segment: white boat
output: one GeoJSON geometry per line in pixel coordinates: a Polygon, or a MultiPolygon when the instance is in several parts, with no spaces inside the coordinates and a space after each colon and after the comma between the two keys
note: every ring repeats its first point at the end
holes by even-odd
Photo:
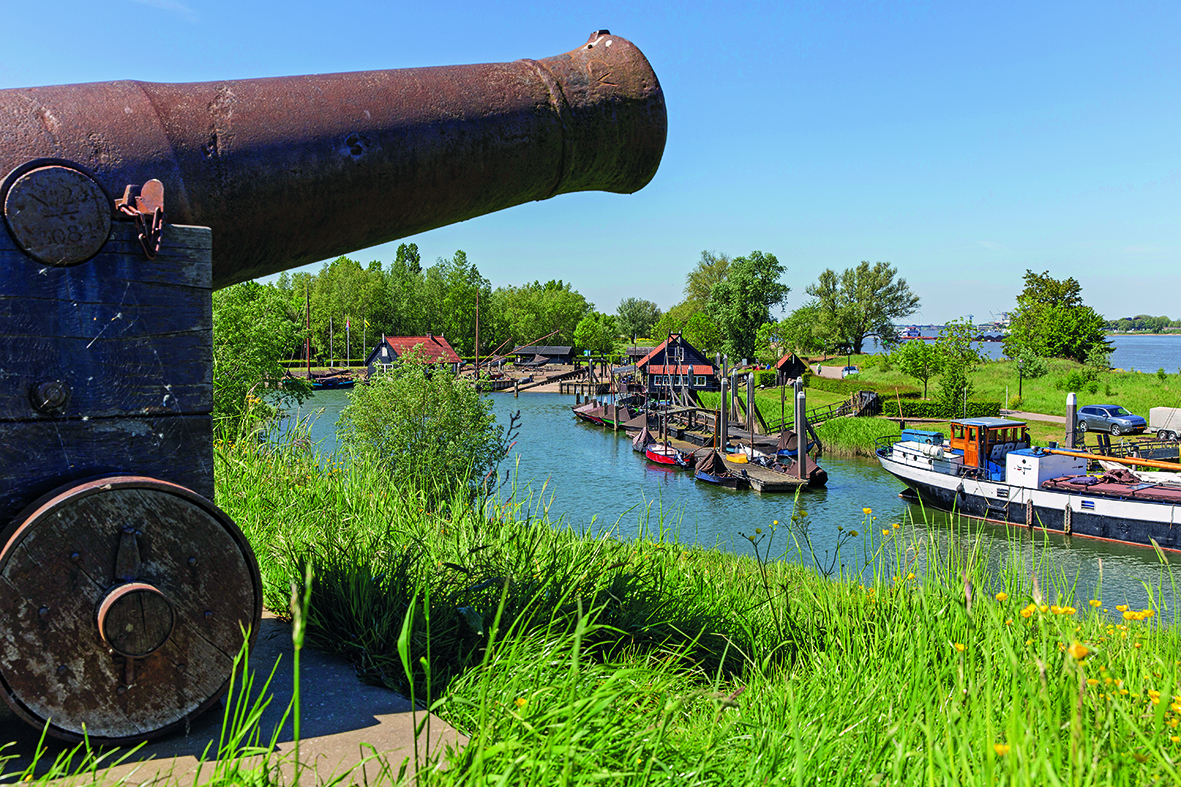
{"type": "Polygon", "coordinates": [[[1181,550],[1181,487],[1145,480],[1125,469],[1087,476],[1087,461],[1099,458],[1075,451],[1031,447],[1025,422],[998,418],[977,418],[952,421],[950,440],[940,433],[905,429],[900,440],[881,441],[876,453],[881,465],[927,503],[943,509],[1006,524],[1038,527],[1068,534],[1147,545],[1154,539],[1163,549],[1181,550]]]}

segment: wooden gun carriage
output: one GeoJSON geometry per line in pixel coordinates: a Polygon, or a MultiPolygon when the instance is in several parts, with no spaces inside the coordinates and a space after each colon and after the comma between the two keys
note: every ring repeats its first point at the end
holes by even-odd
{"type": "Polygon", "coordinates": [[[665,143],[666,115],[661,87],[644,56],[627,40],[600,30],[575,51],[537,61],[177,85],[125,82],[0,90],[0,404],[0,695],[20,717],[60,738],[115,742],[140,740],[174,729],[217,701],[226,688],[235,655],[258,628],[263,600],[258,568],[249,543],[213,500],[211,292],[217,288],[557,194],[588,190],[634,193],[654,177],[665,143]]]}

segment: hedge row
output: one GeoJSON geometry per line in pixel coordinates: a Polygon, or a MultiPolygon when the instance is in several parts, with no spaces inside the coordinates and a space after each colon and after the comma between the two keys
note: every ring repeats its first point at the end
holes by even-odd
{"type": "Polygon", "coordinates": [[[805,387],[828,392],[842,394],[851,394],[863,390],[876,392],[884,399],[888,397],[892,399],[896,396],[906,399],[918,399],[921,395],[921,390],[908,386],[901,386],[877,384],[859,379],[855,376],[839,380],[807,374],[804,377],[805,387]]]}
{"type": "Polygon", "coordinates": [[[968,401],[966,409],[962,406],[953,407],[954,412],[949,412],[937,402],[908,399],[901,400],[901,415],[899,411],[899,402],[892,399],[882,399],[882,415],[888,417],[945,419],[966,417],[971,418],[1000,417],[1001,402],[989,401],[968,401]]]}

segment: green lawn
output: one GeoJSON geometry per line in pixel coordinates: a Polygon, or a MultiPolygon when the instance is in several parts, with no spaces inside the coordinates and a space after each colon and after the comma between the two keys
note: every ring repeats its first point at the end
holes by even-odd
{"type": "MultiPolygon", "coordinates": [[[[849,511],[835,562],[812,558],[803,496],[794,512],[788,500],[779,521],[749,521],[735,526],[751,542],[748,555],[734,555],[675,543],[671,523],[652,511],[644,537],[633,540],[570,531],[548,521],[541,505],[526,500],[480,507],[460,498],[433,508],[417,490],[392,484],[385,469],[359,458],[347,463],[321,458],[298,442],[276,447],[249,440],[217,448],[217,501],[240,524],[258,553],[269,607],[282,611],[308,564],[314,571],[308,641],[352,660],[361,678],[408,691],[472,738],[463,751],[432,751],[438,767],[421,771],[417,783],[428,784],[890,784],[1146,784],[1179,782],[1181,691],[1178,629],[1164,623],[1176,599],[1170,574],[1153,578],[1155,609],[1125,610],[1041,560],[1038,545],[1014,541],[1006,554],[989,556],[967,526],[921,538],[910,523],[879,522],[870,509],[849,511]]],[[[398,781],[397,764],[371,783],[398,781]]]]}
{"type": "MultiPolygon", "coordinates": [[[[1091,403],[1115,403],[1147,418],[1151,407],[1162,406],[1181,407],[1181,374],[1166,374],[1163,381],[1156,374],[1111,370],[1100,374],[1093,392],[1085,389],[1077,391],[1080,405],[1091,403]]],[[[1060,359],[1050,359],[1048,373],[1039,379],[1021,381],[1022,400],[1019,409],[1031,412],[1064,415],[1067,391],[1056,388],[1055,384],[1083,366],[1074,362],[1060,359]]],[[[1015,361],[1002,360],[983,364],[970,375],[974,399],[1006,402],[1006,392],[1011,402],[1018,393],[1018,369],[1015,361]]],[[[917,382],[895,369],[882,371],[879,364],[863,369],[860,378],[886,388],[894,384],[913,386],[917,382]]],[[[930,382],[929,395],[933,397],[938,385],[938,377],[930,382]]]]}
{"type": "MultiPolygon", "coordinates": [[[[755,399],[760,411],[769,423],[778,423],[781,415],[781,387],[770,389],[755,389],[755,399]]],[[[807,409],[810,410],[827,405],[847,400],[847,395],[809,389],[806,392],[807,409]]],[[[788,388],[782,402],[782,411],[788,423],[794,423],[795,402],[792,389],[788,388]]],[[[713,409],[719,407],[720,397],[719,392],[699,392],[698,396],[702,406],[713,409]]],[[[745,387],[738,390],[738,397],[744,404],[746,400],[745,387]]]]}

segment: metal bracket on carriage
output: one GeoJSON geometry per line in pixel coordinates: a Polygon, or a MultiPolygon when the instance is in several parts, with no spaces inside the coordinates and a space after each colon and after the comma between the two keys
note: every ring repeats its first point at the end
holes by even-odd
{"type": "Polygon", "coordinates": [[[98,627],[102,640],[112,651],[124,657],[123,684],[115,690],[122,695],[135,681],[135,660],[149,655],[162,647],[171,635],[175,620],[175,615],[172,606],[161,592],[150,584],[138,581],[141,560],[136,527],[129,525],[122,530],[115,560],[115,578],[124,584],[118,585],[103,599],[98,612],[98,627]]]}
{"type": "Polygon", "coordinates": [[[123,196],[114,202],[118,213],[133,218],[139,231],[139,241],[146,257],[150,260],[155,258],[160,249],[164,219],[164,187],[160,180],[152,179],[141,185],[127,185],[123,196]]]}

